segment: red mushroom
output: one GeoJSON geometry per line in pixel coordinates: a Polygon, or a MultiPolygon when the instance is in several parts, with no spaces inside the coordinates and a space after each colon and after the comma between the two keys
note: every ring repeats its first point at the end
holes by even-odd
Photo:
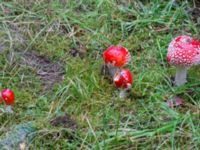
{"type": "Polygon", "coordinates": [[[177,37],[169,44],[167,56],[167,61],[171,64],[176,66],[176,70],[175,83],[177,86],[184,85],[182,84],[186,83],[187,69],[194,65],[200,64],[200,43],[195,39],[189,36],[185,36],[187,35],[183,36],[179,36],[177,37]]]}
{"type": "Polygon", "coordinates": [[[121,46],[112,46],[110,47],[103,52],[103,58],[109,69],[109,71],[112,77],[113,77],[118,68],[120,68],[127,64],[128,64],[129,60],[130,62],[131,56],[128,50],[125,48],[121,46]]]}
{"type": "Polygon", "coordinates": [[[8,89],[3,89],[0,95],[0,102],[4,101],[7,106],[6,109],[7,112],[12,113],[12,108],[11,107],[14,103],[15,95],[14,97],[14,92],[12,90],[8,89]]]}
{"type": "Polygon", "coordinates": [[[120,98],[125,98],[127,96],[126,91],[130,89],[132,86],[133,79],[131,71],[128,69],[122,69],[121,72],[116,72],[113,78],[113,81],[116,86],[116,87],[120,88],[120,98]]]}
{"type": "Polygon", "coordinates": [[[14,104],[14,92],[12,90],[8,89],[3,89],[5,90],[2,90],[1,94],[2,98],[5,102],[7,105],[11,105],[14,104]]]}

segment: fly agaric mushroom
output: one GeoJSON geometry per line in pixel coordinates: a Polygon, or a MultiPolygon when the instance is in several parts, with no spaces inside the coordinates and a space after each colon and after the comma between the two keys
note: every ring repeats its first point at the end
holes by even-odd
{"type": "Polygon", "coordinates": [[[7,112],[12,113],[13,112],[11,107],[14,103],[15,95],[14,97],[14,92],[12,90],[8,89],[3,89],[1,93],[0,94],[0,100],[1,98],[0,102],[4,101],[7,106],[6,109],[7,112]]]}
{"type": "Polygon", "coordinates": [[[119,97],[121,98],[125,98],[127,96],[127,92],[126,91],[130,89],[132,86],[133,79],[131,71],[128,69],[123,69],[119,72],[116,72],[113,78],[113,81],[116,86],[116,87],[120,88],[120,92],[119,97]]]}
{"type": "Polygon", "coordinates": [[[200,43],[195,39],[189,36],[185,35],[183,36],[179,36],[177,37],[169,44],[167,56],[167,61],[171,64],[176,66],[176,72],[175,81],[175,85],[180,86],[187,82],[186,78],[187,74],[187,69],[194,65],[200,64],[200,43]]]}
{"type": "Polygon", "coordinates": [[[123,67],[124,65],[128,64],[129,60],[130,62],[131,56],[128,50],[125,48],[121,46],[112,46],[108,48],[103,52],[103,58],[105,62],[108,67],[110,75],[113,77],[115,73],[118,69],[119,68],[123,67]]]}

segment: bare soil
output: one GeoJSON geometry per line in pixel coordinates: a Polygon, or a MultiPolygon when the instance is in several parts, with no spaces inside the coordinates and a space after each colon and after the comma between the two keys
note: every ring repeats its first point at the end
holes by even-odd
{"type": "Polygon", "coordinates": [[[47,58],[47,57],[39,55],[38,53],[31,51],[33,52],[27,52],[23,54],[22,55],[22,64],[32,68],[36,70],[36,74],[38,75],[41,80],[44,87],[44,91],[49,90],[51,90],[56,83],[60,83],[64,78],[64,72],[65,72],[63,67],[60,62],[54,62],[47,58]]]}
{"type": "Polygon", "coordinates": [[[66,115],[56,117],[50,121],[51,125],[56,127],[59,126],[63,126],[61,127],[72,129],[70,130],[75,131],[77,129],[77,125],[75,121],[73,120],[69,114],[64,114],[66,115]]]}

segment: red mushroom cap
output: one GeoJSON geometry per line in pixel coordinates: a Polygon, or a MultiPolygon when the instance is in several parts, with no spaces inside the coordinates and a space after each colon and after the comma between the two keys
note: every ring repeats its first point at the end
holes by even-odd
{"type": "Polygon", "coordinates": [[[129,51],[125,48],[121,46],[112,46],[110,47],[103,52],[103,58],[106,64],[107,63],[112,64],[116,67],[121,67],[125,65],[130,61],[131,57],[129,51]]]}
{"type": "Polygon", "coordinates": [[[183,36],[179,36],[177,37],[169,44],[167,56],[167,61],[171,64],[179,66],[182,66],[189,67],[195,64],[199,64],[200,62],[200,43],[195,39],[189,36],[185,36],[187,35],[183,36]]]}
{"type": "Polygon", "coordinates": [[[15,98],[14,93],[12,90],[8,89],[4,89],[3,91],[2,89],[1,96],[3,100],[4,100],[7,105],[12,105],[14,102],[14,96],[15,98]]]}
{"type": "Polygon", "coordinates": [[[115,85],[119,88],[130,88],[132,85],[133,79],[131,71],[128,69],[123,69],[121,72],[117,72],[114,76],[113,80],[115,85]]]}

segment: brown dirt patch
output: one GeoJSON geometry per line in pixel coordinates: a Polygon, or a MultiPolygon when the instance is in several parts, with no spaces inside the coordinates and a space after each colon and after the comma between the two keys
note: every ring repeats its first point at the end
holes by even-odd
{"type": "Polygon", "coordinates": [[[75,131],[77,129],[77,125],[75,121],[71,118],[69,114],[64,114],[66,115],[56,117],[50,121],[51,125],[56,127],[61,126],[65,128],[69,128],[73,131],[75,131]]]}
{"type": "Polygon", "coordinates": [[[200,12],[200,7],[196,7],[196,8],[191,9],[190,14],[191,14],[191,18],[194,22],[199,24],[200,22],[200,14],[199,16],[200,12]]]}
{"type": "Polygon", "coordinates": [[[21,59],[22,57],[22,65],[25,65],[32,68],[36,70],[36,74],[39,76],[42,81],[42,83],[44,87],[44,91],[50,90],[53,88],[54,84],[59,83],[64,79],[64,69],[60,62],[52,62],[51,60],[44,56],[42,56],[37,53],[32,51],[33,52],[27,52],[23,54],[22,53],[21,59]]]}
{"type": "Polygon", "coordinates": [[[78,40],[75,45],[74,44],[69,52],[69,55],[73,57],[80,57],[82,60],[86,55],[87,51],[85,46],[83,46],[85,45],[80,42],[78,40]]]}

